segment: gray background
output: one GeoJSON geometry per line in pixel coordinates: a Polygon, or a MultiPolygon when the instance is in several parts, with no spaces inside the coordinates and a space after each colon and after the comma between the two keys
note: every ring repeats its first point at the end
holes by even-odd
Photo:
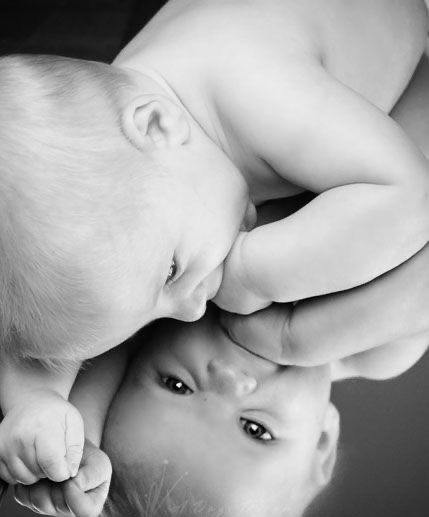
{"type": "MultiPolygon", "coordinates": [[[[315,517],[429,517],[429,358],[427,354],[411,371],[397,379],[381,383],[362,381],[348,381],[334,387],[333,399],[342,413],[342,433],[339,460],[334,481],[327,493],[318,501],[310,514],[315,517]]],[[[0,54],[18,52],[55,53],[105,61],[110,61],[120,49],[161,5],[164,1],[124,0],[0,0],[0,54]]],[[[34,514],[17,507],[10,499],[0,512],[1,517],[25,517],[34,514]]]]}

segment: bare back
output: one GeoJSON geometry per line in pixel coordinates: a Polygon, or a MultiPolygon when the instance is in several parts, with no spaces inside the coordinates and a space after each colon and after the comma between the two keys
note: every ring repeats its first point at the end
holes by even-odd
{"type": "MultiPolygon", "coordinates": [[[[160,71],[190,111],[211,136],[224,137],[224,149],[240,168],[251,172],[256,197],[261,200],[292,195],[303,190],[283,176],[280,181],[276,174],[258,158],[247,142],[242,146],[243,118],[234,117],[229,98],[241,97],[248,70],[255,71],[266,78],[267,96],[277,71],[295,74],[301,63],[310,60],[320,62],[330,75],[388,114],[407,86],[424,50],[427,32],[427,10],[423,0],[269,0],[171,0],[164,7],[119,55],[114,64],[140,68],[148,67],[160,71]],[[212,122],[217,118],[221,119],[221,129],[212,122]]],[[[288,95],[288,83],[284,84],[284,96],[288,95]]]]}
{"type": "Polygon", "coordinates": [[[206,68],[202,63],[210,63],[223,59],[231,60],[234,55],[240,60],[247,57],[240,55],[241,44],[251,52],[257,47],[261,53],[273,49],[283,51],[285,67],[291,51],[316,54],[332,75],[384,110],[390,111],[407,84],[423,52],[427,31],[427,10],[423,0],[288,0],[171,0],[119,56],[119,61],[137,53],[144,47],[155,45],[172,53],[178,60],[177,70],[183,72],[192,64],[206,68]]]}

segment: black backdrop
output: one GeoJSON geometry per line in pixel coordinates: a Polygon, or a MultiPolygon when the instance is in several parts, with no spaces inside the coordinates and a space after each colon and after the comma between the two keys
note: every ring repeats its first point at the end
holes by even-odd
{"type": "MultiPolygon", "coordinates": [[[[333,485],[310,513],[315,517],[429,517],[429,359],[427,355],[416,367],[398,379],[382,383],[355,381],[344,382],[334,388],[333,399],[340,409],[342,417],[342,434],[339,460],[333,485]]],[[[41,53],[54,53],[109,62],[123,46],[163,4],[163,1],[127,0],[0,0],[0,54],[20,52],[41,53]]],[[[18,507],[9,500],[0,511],[0,517],[25,517],[33,514],[18,507]]]]}

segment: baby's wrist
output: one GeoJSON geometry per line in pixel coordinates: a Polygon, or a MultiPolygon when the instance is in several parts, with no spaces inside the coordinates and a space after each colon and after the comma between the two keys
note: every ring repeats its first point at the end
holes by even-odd
{"type": "Polygon", "coordinates": [[[36,360],[25,363],[17,363],[7,362],[0,365],[0,405],[4,413],[7,413],[11,408],[24,401],[35,396],[39,396],[44,393],[51,396],[55,395],[67,400],[72,386],[76,376],[77,371],[72,371],[65,373],[47,369],[36,360]]]}
{"type": "Polygon", "coordinates": [[[249,314],[266,307],[270,304],[272,300],[263,295],[259,290],[255,289],[255,285],[250,275],[252,268],[252,264],[251,260],[247,260],[246,251],[246,244],[247,244],[252,232],[242,232],[238,236],[230,253],[226,261],[225,266],[224,274],[221,287],[214,301],[219,307],[230,312],[242,314],[249,314]]]}
{"type": "Polygon", "coordinates": [[[248,250],[250,245],[252,250],[254,247],[254,243],[250,244],[254,236],[254,231],[249,232],[241,232],[234,244],[233,250],[231,254],[231,259],[230,267],[235,277],[235,281],[238,282],[242,291],[250,296],[263,302],[271,302],[272,300],[268,298],[264,292],[259,288],[258,283],[255,279],[257,277],[255,269],[256,263],[253,256],[248,250]]]}
{"type": "Polygon", "coordinates": [[[10,397],[5,396],[2,400],[2,410],[5,417],[11,410],[17,407],[35,403],[39,403],[41,400],[54,397],[56,399],[65,401],[64,397],[61,394],[54,390],[49,388],[38,388],[34,389],[17,393],[10,397]]]}
{"type": "Polygon", "coordinates": [[[237,237],[229,254],[226,261],[226,273],[229,282],[234,282],[234,284],[239,284],[244,289],[248,289],[248,281],[245,260],[243,256],[243,246],[249,234],[248,232],[240,232],[237,237]]]}

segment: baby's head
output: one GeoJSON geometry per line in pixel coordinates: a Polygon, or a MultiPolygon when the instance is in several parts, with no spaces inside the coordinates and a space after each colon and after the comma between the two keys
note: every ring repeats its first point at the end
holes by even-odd
{"type": "Polygon", "coordinates": [[[162,322],[163,328],[157,325],[132,366],[123,385],[112,406],[104,437],[104,445],[112,460],[114,472],[110,506],[106,513],[110,517],[214,516],[237,517],[253,515],[263,517],[300,516],[309,503],[329,480],[334,466],[339,428],[338,413],[329,401],[330,375],[328,367],[306,369],[279,366],[252,354],[232,343],[217,324],[215,315],[211,313],[193,325],[174,322],[162,322]]]}
{"type": "Polygon", "coordinates": [[[9,56],[0,59],[0,255],[0,350],[10,356],[35,358],[47,361],[81,360],[99,354],[127,338],[149,321],[165,316],[186,320],[196,319],[203,314],[206,300],[215,294],[221,279],[221,265],[243,221],[252,211],[244,180],[228,158],[204,133],[174,95],[155,80],[137,72],[100,63],[49,56],[9,56]]]}

